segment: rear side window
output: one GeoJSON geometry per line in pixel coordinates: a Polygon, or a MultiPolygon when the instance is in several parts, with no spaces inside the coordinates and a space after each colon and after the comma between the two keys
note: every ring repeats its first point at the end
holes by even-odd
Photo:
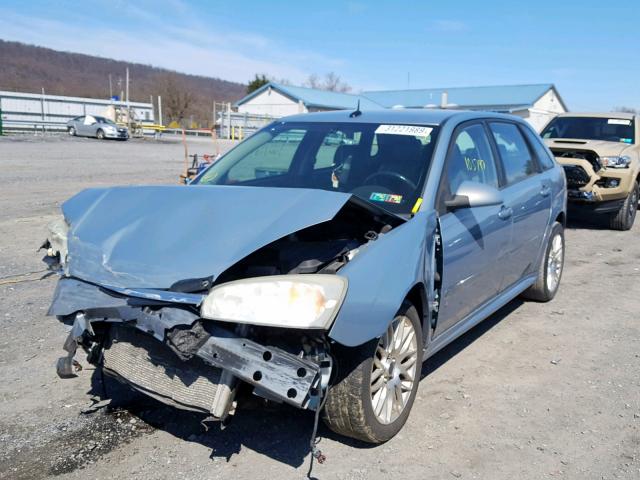
{"type": "Polygon", "coordinates": [[[550,152],[545,146],[539,137],[527,128],[521,128],[524,134],[527,138],[534,151],[541,166],[542,166],[543,170],[547,170],[553,168],[555,164],[554,158],[550,152]]]}
{"type": "Polygon", "coordinates": [[[524,138],[515,124],[505,123],[490,123],[490,127],[498,148],[503,165],[507,184],[512,184],[533,175],[537,172],[536,164],[524,138]]]}

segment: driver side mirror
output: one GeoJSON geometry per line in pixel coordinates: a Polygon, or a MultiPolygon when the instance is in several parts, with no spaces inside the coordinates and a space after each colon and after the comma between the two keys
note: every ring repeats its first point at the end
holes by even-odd
{"type": "Polygon", "coordinates": [[[463,181],[454,193],[453,198],[444,202],[448,211],[452,211],[463,208],[479,207],[500,205],[504,203],[502,195],[500,191],[493,187],[482,183],[471,181],[463,181]]]}

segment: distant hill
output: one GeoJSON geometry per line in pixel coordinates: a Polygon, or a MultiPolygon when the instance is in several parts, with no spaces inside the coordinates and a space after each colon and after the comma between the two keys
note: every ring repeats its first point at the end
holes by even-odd
{"type": "Polygon", "coordinates": [[[163,95],[163,112],[167,113],[164,95],[168,88],[178,87],[182,93],[190,95],[192,99],[184,117],[188,120],[192,115],[194,120],[204,126],[212,120],[212,102],[233,102],[244,96],[246,85],[214,78],[180,73],[147,65],[132,63],[76,53],[65,52],[14,42],[0,40],[0,90],[31,92],[40,92],[42,88],[49,94],[109,99],[109,73],[112,77],[113,95],[119,95],[125,88],[125,68],[129,66],[130,76],[130,93],[131,101],[149,102],[151,96],[163,95]]]}

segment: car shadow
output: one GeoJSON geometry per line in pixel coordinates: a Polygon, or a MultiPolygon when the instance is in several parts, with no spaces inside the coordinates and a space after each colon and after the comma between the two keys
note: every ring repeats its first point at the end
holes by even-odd
{"type": "Polygon", "coordinates": [[[434,372],[444,364],[461,352],[517,309],[524,303],[522,299],[516,298],[448,345],[425,361],[421,373],[421,381],[434,372]]]}
{"type": "Polygon", "coordinates": [[[605,215],[590,215],[586,213],[573,213],[568,216],[566,227],[567,229],[576,230],[588,229],[589,230],[610,230],[609,221],[609,216],[605,215]]]}
{"type": "MultiPolygon", "coordinates": [[[[238,410],[228,426],[222,429],[219,422],[208,423],[204,415],[179,410],[154,402],[143,407],[127,407],[128,411],[156,429],[169,433],[182,441],[197,443],[211,450],[210,459],[231,462],[234,455],[240,454],[245,448],[297,469],[309,460],[310,442],[313,428],[314,416],[313,412],[300,410],[284,404],[265,403],[260,399],[247,393],[244,398],[249,401],[241,402],[238,410]]],[[[421,380],[428,376],[465,349],[502,320],[522,305],[523,301],[516,299],[444,348],[425,362],[421,371],[421,380]]],[[[377,446],[338,435],[330,430],[320,422],[318,429],[318,437],[330,439],[357,449],[368,449],[377,446]]],[[[93,393],[100,393],[96,386],[93,393]]],[[[318,448],[322,448],[321,441],[318,448]]]]}

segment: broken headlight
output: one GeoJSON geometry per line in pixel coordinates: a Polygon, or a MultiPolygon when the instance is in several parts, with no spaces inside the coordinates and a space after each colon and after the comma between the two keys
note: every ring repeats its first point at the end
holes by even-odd
{"type": "Polygon", "coordinates": [[[205,299],[201,308],[201,314],[203,318],[259,325],[290,328],[308,328],[327,329],[333,321],[341,305],[347,290],[347,280],[341,276],[320,274],[306,275],[298,274],[251,278],[230,282],[214,287],[205,299]]]}
{"type": "MultiPolygon", "coordinates": [[[[47,241],[45,244],[47,247],[47,256],[53,259],[56,258],[60,267],[64,268],[67,262],[68,246],[67,246],[69,226],[64,217],[62,215],[49,223],[48,227],[49,233],[47,241]]],[[[46,262],[53,266],[53,262],[46,262]]]]}
{"type": "Polygon", "coordinates": [[[601,157],[602,164],[606,167],[611,168],[627,168],[631,161],[631,157],[627,156],[607,156],[605,157],[601,157]]]}

